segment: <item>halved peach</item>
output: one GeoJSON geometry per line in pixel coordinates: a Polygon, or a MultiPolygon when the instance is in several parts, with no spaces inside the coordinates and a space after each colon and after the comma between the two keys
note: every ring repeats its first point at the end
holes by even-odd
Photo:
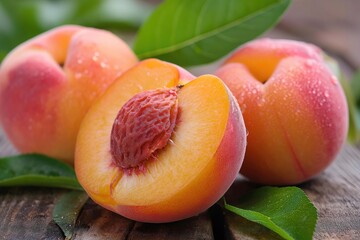
{"type": "Polygon", "coordinates": [[[204,211],[221,198],[235,179],[243,161],[246,143],[246,131],[241,113],[235,99],[220,79],[211,75],[202,76],[182,85],[180,77],[188,74],[171,64],[157,60],[146,60],[133,67],[118,79],[89,111],[81,126],[76,146],[75,163],[76,174],[81,184],[93,200],[104,207],[131,219],[146,222],[162,222],[175,221],[196,215],[204,211]]]}

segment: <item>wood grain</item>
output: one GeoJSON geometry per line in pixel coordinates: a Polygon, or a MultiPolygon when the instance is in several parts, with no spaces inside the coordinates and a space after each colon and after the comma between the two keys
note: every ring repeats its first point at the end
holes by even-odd
{"type": "Polygon", "coordinates": [[[123,240],[128,239],[128,235],[132,229],[135,223],[132,221],[120,216],[101,207],[93,202],[94,201],[89,200],[82,210],[81,214],[78,219],[74,236],[74,240],[87,240],[104,239],[111,240],[116,239],[123,240]]]}
{"type": "Polygon", "coordinates": [[[303,185],[302,187],[318,209],[319,220],[317,226],[315,237],[315,239],[339,239],[346,240],[348,239],[360,239],[360,154],[359,150],[347,145],[333,166],[323,174],[317,178],[303,185]]]}
{"type": "MultiPolygon", "coordinates": [[[[150,224],[135,222],[105,209],[96,204],[90,199],[83,208],[77,221],[73,238],[75,240],[102,240],[155,239],[161,240],[164,239],[197,239],[210,240],[214,239],[212,228],[212,222],[209,215],[205,213],[199,216],[173,223],[163,224],[150,224]]],[[[47,239],[56,240],[65,239],[60,229],[52,219],[52,211],[56,202],[65,190],[45,188],[0,188],[0,239],[12,240],[23,239],[30,240],[47,239]]],[[[0,129],[0,156],[12,155],[18,152],[13,148],[0,129]]]]}
{"type": "MultiPolygon", "coordinates": [[[[197,217],[169,224],[147,224],[135,222],[122,217],[96,205],[93,201],[89,200],[83,209],[76,224],[74,239],[118,239],[122,240],[155,239],[240,239],[248,240],[259,239],[281,239],[275,234],[261,226],[248,221],[231,213],[226,213],[218,206],[213,207],[210,211],[197,217]]],[[[337,58],[346,74],[350,76],[355,70],[360,68],[360,18],[358,14],[360,7],[360,0],[294,0],[288,11],[277,28],[265,34],[264,37],[286,38],[306,41],[319,45],[331,55],[337,58]]],[[[314,239],[349,240],[360,239],[360,150],[352,146],[346,145],[334,164],[322,174],[316,178],[300,186],[306,192],[317,208],[319,216],[314,239]]],[[[55,240],[64,239],[62,232],[51,218],[52,210],[56,201],[66,190],[43,188],[0,188],[0,239],[13,240],[51,239],[55,240]]],[[[258,186],[240,177],[233,185],[226,195],[227,201],[231,203],[236,203],[241,195],[258,186]]],[[[0,127],[0,156],[12,155],[18,153],[6,139],[0,127]]],[[[214,72],[215,68],[221,64],[221,60],[213,64],[191,69],[193,73],[197,75],[214,72]]]]}
{"type": "MultiPolygon", "coordinates": [[[[322,174],[310,181],[299,186],[305,191],[318,210],[318,220],[314,239],[328,239],[351,240],[360,239],[360,151],[352,146],[346,145],[334,163],[322,174]]],[[[281,239],[265,228],[245,220],[233,214],[230,213],[225,215],[226,222],[228,227],[227,231],[230,239],[246,239],[250,240],[267,239],[281,239]]],[[[240,177],[233,185],[226,197],[228,202],[235,205],[241,196],[253,188],[258,186],[249,182],[240,177]]]]}
{"type": "Polygon", "coordinates": [[[166,240],[170,239],[173,240],[194,239],[211,240],[215,238],[213,236],[211,222],[209,217],[206,213],[196,217],[185,220],[172,223],[160,224],[153,224],[141,223],[137,222],[129,235],[129,240],[136,240],[140,239],[145,240],[150,240],[154,239],[161,240],[166,240]]]}
{"type": "Polygon", "coordinates": [[[51,239],[63,239],[62,232],[52,220],[52,210],[55,202],[64,191],[53,189],[29,188],[0,188],[0,239],[13,240],[24,239],[28,240],[51,239]]]}

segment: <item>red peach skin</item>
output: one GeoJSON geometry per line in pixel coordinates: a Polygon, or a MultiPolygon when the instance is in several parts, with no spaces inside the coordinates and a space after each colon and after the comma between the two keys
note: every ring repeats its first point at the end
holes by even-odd
{"type": "Polygon", "coordinates": [[[264,184],[282,185],[299,184],[319,174],[334,160],[345,141],[348,127],[348,113],[346,100],[342,89],[337,80],[324,63],[321,50],[313,45],[289,40],[283,40],[261,39],[247,44],[235,52],[215,74],[226,83],[237,99],[243,114],[248,131],[248,143],[244,162],[241,173],[253,181],[264,184]]]}
{"type": "Polygon", "coordinates": [[[0,69],[0,117],[1,123],[8,137],[18,150],[24,153],[35,152],[44,154],[73,163],[75,143],[78,129],[82,119],[94,100],[104,92],[111,83],[127,69],[137,63],[137,59],[135,55],[123,41],[111,33],[107,31],[77,26],[63,26],[42,34],[24,43],[12,51],[4,60],[0,69]]]}

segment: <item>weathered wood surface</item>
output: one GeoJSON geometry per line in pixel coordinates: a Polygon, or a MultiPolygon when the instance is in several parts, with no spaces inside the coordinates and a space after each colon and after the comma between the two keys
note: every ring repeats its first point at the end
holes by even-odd
{"type": "MultiPolygon", "coordinates": [[[[310,0],[295,0],[277,28],[264,35],[268,37],[283,38],[306,41],[320,46],[332,56],[338,60],[344,73],[349,77],[356,71],[360,69],[360,17],[356,17],[360,8],[360,1],[356,0],[341,1],[337,0],[316,1],[310,0]]],[[[300,186],[308,195],[318,209],[318,221],[314,239],[328,239],[355,240],[360,239],[360,150],[347,144],[333,165],[317,178],[300,186]]],[[[227,214],[225,218],[227,238],[248,240],[263,239],[282,239],[275,234],[263,227],[243,219],[233,214],[227,214]]],[[[228,194],[231,201],[237,203],[235,196],[239,196],[256,185],[252,184],[240,179],[232,187],[228,194]]]]}
{"type": "MultiPolygon", "coordinates": [[[[263,227],[240,218],[230,213],[224,213],[218,205],[200,216],[174,223],[164,224],[147,224],[131,221],[104,209],[89,200],[82,211],[76,224],[74,239],[212,239],[280,239],[277,235],[263,227]]],[[[294,0],[293,4],[277,28],[269,32],[265,36],[278,38],[299,39],[314,43],[322,47],[330,54],[339,60],[343,69],[349,77],[355,70],[360,68],[360,19],[357,15],[360,8],[360,0],[294,0]]],[[[301,186],[318,209],[319,217],[314,239],[339,239],[343,240],[360,239],[360,150],[347,144],[334,164],[317,178],[301,186]]],[[[52,220],[51,213],[57,199],[66,191],[57,189],[41,188],[0,188],[0,239],[12,240],[21,239],[64,239],[61,231],[52,220]]],[[[257,185],[240,178],[234,183],[227,195],[228,202],[235,203],[240,196],[257,185]]],[[[0,129],[0,156],[15,154],[15,149],[8,143],[0,129]]],[[[208,66],[192,69],[195,74],[212,72],[219,62],[208,66]]]]}
{"type": "MultiPolygon", "coordinates": [[[[346,145],[334,163],[326,171],[316,178],[300,186],[307,194],[318,210],[318,221],[315,234],[313,239],[331,239],[352,240],[360,239],[360,150],[352,146],[346,145]]],[[[231,213],[225,216],[229,239],[244,239],[248,240],[263,239],[280,239],[279,237],[263,227],[245,220],[231,213]]],[[[227,201],[236,205],[237,200],[250,189],[256,186],[243,179],[238,179],[227,194],[227,201]]]]}
{"type": "MultiPolygon", "coordinates": [[[[197,239],[211,240],[214,239],[212,222],[209,213],[204,213],[199,216],[173,223],[161,224],[148,224],[131,221],[107,210],[94,203],[91,199],[87,201],[77,221],[73,238],[75,240],[93,240],[97,239],[110,240],[135,240],[140,239],[145,240],[149,239],[168,240],[197,239]]],[[[65,239],[60,229],[52,219],[52,211],[56,202],[59,198],[66,190],[46,188],[26,187],[22,188],[0,188],[0,239],[13,240],[37,240],[41,239],[52,240],[56,240],[65,239]]],[[[6,139],[0,128],[0,157],[16,154],[16,151],[6,139]]]]}

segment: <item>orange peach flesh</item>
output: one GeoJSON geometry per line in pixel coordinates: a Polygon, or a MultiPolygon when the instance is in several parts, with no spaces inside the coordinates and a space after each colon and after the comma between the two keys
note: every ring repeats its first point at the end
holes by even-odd
{"type": "Polygon", "coordinates": [[[241,173],[254,181],[265,184],[274,184],[278,185],[297,184],[309,179],[324,170],[335,158],[346,138],[348,116],[345,98],[339,83],[322,62],[319,50],[313,46],[290,41],[265,39],[253,42],[242,48],[227,60],[225,65],[218,70],[216,74],[225,82],[235,95],[242,110],[246,125],[249,132],[247,151],[241,173]],[[253,62],[254,56],[258,56],[258,62],[253,62]]]}
{"type": "Polygon", "coordinates": [[[110,84],[125,70],[137,63],[136,57],[124,42],[109,32],[96,29],[74,26],[64,26],[52,30],[24,43],[10,53],[3,61],[0,71],[0,119],[6,133],[13,144],[22,152],[38,152],[73,163],[76,137],[81,120],[94,100],[103,93],[110,84]]]}
{"type": "Polygon", "coordinates": [[[145,165],[145,173],[127,175],[113,164],[113,159],[110,152],[110,135],[114,120],[120,108],[134,95],[140,91],[168,87],[175,87],[178,83],[178,72],[174,66],[166,63],[154,60],[149,60],[141,63],[122,76],[90,110],[82,124],[77,142],[75,168],[78,179],[91,198],[102,206],[134,220],[149,222],[161,222],[174,221],[195,215],[205,210],[217,201],[225,192],[234,180],[241,165],[245,150],[246,132],[240,112],[232,96],[220,80],[212,76],[203,76],[188,83],[178,92],[179,118],[169,144],[157,154],[155,161],[148,161],[145,165]],[[155,66],[153,70],[145,66],[150,64],[155,66]]]}

